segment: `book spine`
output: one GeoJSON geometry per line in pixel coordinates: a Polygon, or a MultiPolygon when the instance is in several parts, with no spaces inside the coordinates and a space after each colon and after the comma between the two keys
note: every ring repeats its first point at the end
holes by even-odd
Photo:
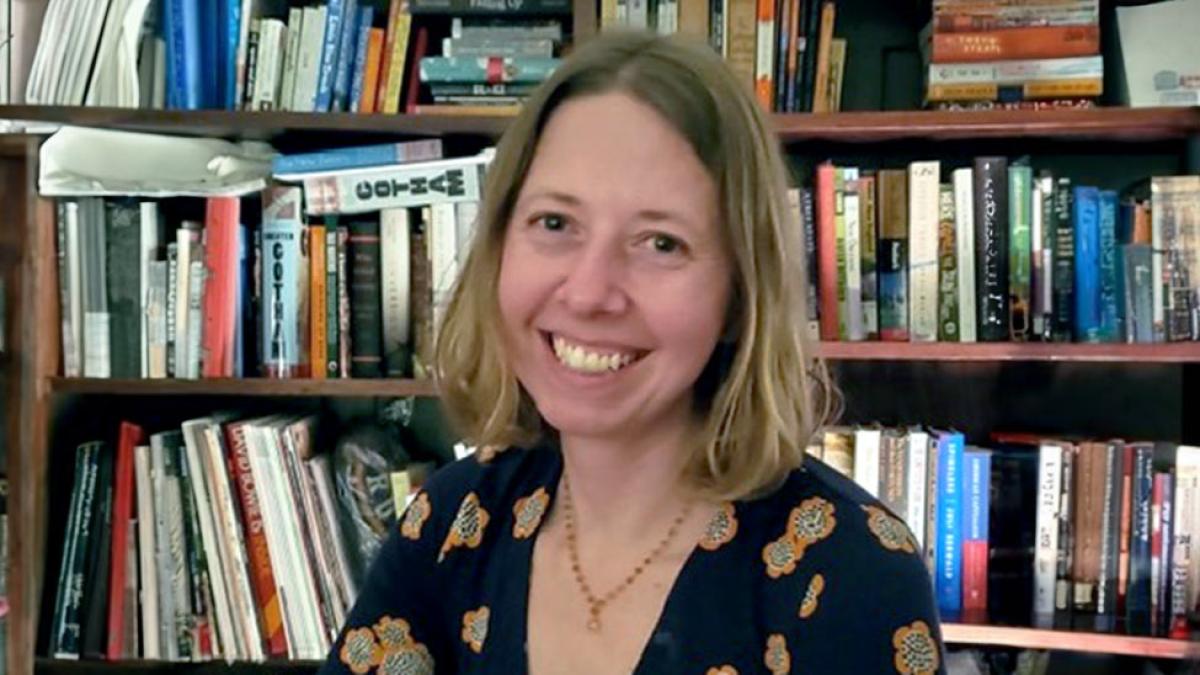
{"type": "Polygon", "coordinates": [[[334,82],[337,68],[339,48],[341,44],[342,27],[345,9],[352,0],[326,0],[325,9],[325,22],[319,60],[317,85],[314,108],[314,112],[329,112],[332,104],[334,82]]]}
{"type": "Polygon", "coordinates": [[[286,42],[281,68],[280,105],[280,110],[297,110],[295,101],[296,77],[305,14],[303,7],[291,7],[288,12],[286,42]]]}
{"type": "Polygon", "coordinates": [[[860,178],[859,183],[861,275],[862,322],[866,340],[879,340],[878,301],[878,230],[876,200],[876,191],[877,179],[873,175],[860,178]]]}
{"type": "Polygon", "coordinates": [[[1024,341],[1028,339],[1031,326],[1031,261],[1032,171],[1028,165],[1013,165],[1008,168],[1009,188],[1008,194],[1009,208],[1009,338],[1014,341],[1024,341]]]}
{"type": "Polygon", "coordinates": [[[325,322],[326,328],[326,358],[323,367],[327,378],[341,378],[340,355],[343,336],[340,328],[339,307],[338,234],[336,221],[327,221],[325,239],[325,276],[326,298],[325,302],[326,314],[325,322]]]}
{"type": "Polygon", "coordinates": [[[971,620],[986,618],[988,605],[987,592],[989,539],[988,535],[989,521],[991,452],[975,449],[966,449],[963,455],[963,512],[962,575],[962,606],[965,618],[971,620]]]}
{"type": "Polygon", "coordinates": [[[1099,192],[1098,237],[1100,339],[1105,342],[1117,342],[1122,334],[1122,314],[1119,301],[1120,295],[1119,281],[1120,267],[1118,263],[1119,253],[1116,235],[1117,197],[1116,191],[1104,190],[1099,192]]]}
{"type": "Polygon", "coordinates": [[[85,377],[111,377],[111,314],[109,310],[107,288],[108,284],[105,216],[103,200],[97,198],[87,198],[80,201],[81,267],[81,277],[83,325],[83,373],[85,377]]]}
{"type": "Polygon", "coordinates": [[[956,256],[955,225],[955,203],[954,188],[952,184],[941,184],[939,192],[938,285],[939,289],[938,306],[938,341],[957,342],[960,337],[958,298],[958,275],[956,256]]]}
{"type": "Polygon", "coordinates": [[[149,445],[139,445],[135,450],[135,463],[136,473],[134,482],[136,486],[139,566],[139,585],[140,591],[138,599],[132,606],[135,610],[141,605],[141,650],[135,650],[131,656],[139,656],[146,659],[162,659],[159,636],[160,616],[158,603],[159,587],[155,557],[158,546],[155,534],[156,518],[152,488],[151,449],[149,445]]]}
{"type": "Polygon", "coordinates": [[[909,325],[911,341],[936,341],[938,332],[937,327],[938,274],[939,184],[940,163],[936,161],[920,161],[909,164],[909,197],[910,253],[909,278],[911,293],[909,325]]]}
{"type": "Polygon", "coordinates": [[[238,265],[238,233],[240,214],[240,199],[236,197],[210,197],[207,201],[203,310],[202,377],[231,377],[235,376],[234,351],[234,338],[238,316],[238,305],[236,301],[238,265]]]}
{"type": "Polygon", "coordinates": [[[432,161],[442,159],[443,146],[441,139],[426,139],[412,141],[330,149],[316,152],[284,155],[277,155],[272,162],[272,173],[277,176],[285,176],[310,173],[324,173],[398,164],[432,161]]]}
{"type": "Polygon", "coordinates": [[[572,9],[570,0],[524,0],[518,4],[504,0],[409,0],[410,9],[413,15],[440,16],[444,15],[464,17],[479,16],[558,16],[569,15],[572,9]]]}
{"type": "Polygon", "coordinates": [[[1097,625],[1097,630],[1111,630],[1115,625],[1117,602],[1117,568],[1119,557],[1119,543],[1121,508],[1121,484],[1123,447],[1119,441],[1111,441],[1104,444],[1104,488],[1102,505],[1101,540],[1099,582],[1096,594],[1096,611],[1099,618],[1097,625]]]}
{"type": "Polygon", "coordinates": [[[954,198],[955,240],[958,296],[957,301],[959,338],[961,342],[971,343],[977,341],[976,295],[975,238],[973,183],[973,173],[970,167],[955,169],[952,175],[954,198]]]}
{"type": "Polygon", "coordinates": [[[382,373],[382,318],[380,276],[380,233],[378,221],[360,220],[349,223],[348,255],[350,271],[351,349],[351,376],[358,378],[380,377],[382,373]]]}
{"type": "Polygon", "coordinates": [[[364,86],[366,82],[367,64],[375,8],[371,6],[364,6],[359,9],[359,15],[357,19],[357,31],[354,42],[354,55],[349,64],[349,75],[351,82],[349,97],[346,103],[346,111],[362,113],[362,107],[364,86]]]}
{"type": "Polygon", "coordinates": [[[308,229],[309,242],[310,284],[310,300],[309,304],[310,318],[310,376],[315,379],[325,379],[327,375],[327,360],[328,340],[326,320],[327,315],[326,262],[325,258],[327,230],[325,225],[311,225],[308,229]]]}
{"type": "Polygon", "coordinates": [[[1163,586],[1162,581],[1163,560],[1162,555],[1162,513],[1165,485],[1168,474],[1156,472],[1152,475],[1151,485],[1150,516],[1150,543],[1149,604],[1150,608],[1149,627],[1149,635],[1158,635],[1160,600],[1160,594],[1163,586]]]}
{"type": "Polygon", "coordinates": [[[928,436],[926,432],[913,430],[908,433],[907,507],[905,521],[918,544],[919,551],[924,549],[926,540],[926,504],[927,500],[926,477],[929,460],[928,436]]]}
{"type": "Polygon", "coordinates": [[[962,505],[963,483],[962,465],[964,448],[962,433],[944,433],[939,435],[937,443],[938,461],[936,500],[937,504],[935,570],[935,588],[940,612],[947,616],[956,616],[962,611],[962,505]]]}
{"type": "Polygon", "coordinates": [[[1155,612],[1154,619],[1154,634],[1163,637],[1168,636],[1171,616],[1171,576],[1173,548],[1174,514],[1173,504],[1174,496],[1174,476],[1170,473],[1161,473],[1162,492],[1161,505],[1159,516],[1161,535],[1157,550],[1157,554],[1160,560],[1160,581],[1154,597],[1155,612]]]}
{"type": "Polygon", "coordinates": [[[344,112],[350,110],[349,105],[351,91],[352,71],[357,51],[357,39],[360,18],[357,0],[342,0],[344,4],[342,10],[342,17],[337,38],[338,44],[336,56],[333,63],[332,82],[332,92],[330,103],[330,112],[344,112]]]}
{"type": "Polygon", "coordinates": [[[1053,301],[1052,294],[1053,286],[1051,282],[1053,241],[1053,177],[1046,172],[1042,172],[1034,179],[1032,194],[1032,213],[1031,242],[1032,248],[1031,305],[1032,317],[1031,328],[1033,338],[1048,341],[1051,336],[1053,301]]]}
{"type": "Polygon", "coordinates": [[[371,114],[377,112],[376,103],[379,97],[384,45],[386,30],[379,28],[371,28],[369,32],[367,49],[364,64],[363,86],[357,112],[365,114],[371,114]]]}
{"type": "Polygon", "coordinates": [[[934,63],[966,62],[1027,59],[1044,59],[1089,56],[1097,55],[1100,50],[1100,31],[1098,24],[1079,26],[1041,26],[1001,29],[990,31],[943,33],[935,32],[932,37],[931,56],[934,63]]]}
{"type": "Polygon", "coordinates": [[[350,300],[350,284],[348,251],[349,231],[346,226],[339,226],[337,240],[338,290],[338,326],[341,338],[339,351],[340,377],[346,378],[350,376],[351,353],[350,344],[351,333],[350,324],[351,319],[350,300]]]}
{"type": "Polygon", "coordinates": [[[115,470],[112,527],[112,545],[110,551],[100,553],[111,555],[107,621],[107,643],[105,652],[108,660],[119,660],[122,656],[125,619],[125,614],[138,611],[136,605],[125,607],[124,600],[126,582],[125,575],[130,548],[128,539],[129,525],[134,516],[133,505],[133,463],[134,447],[144,441],[144,434],[141,428],[128,422],[122,422],[120,427],[115,470]]]}
{"type": "Polygon", "coordinates": [[[807,335],[813,341],[820,340],[820,290],[818,255],[818,242],[814,191],[810,188],[803,188],[800,195],[800,215],[805,232],[806,274],[806,301],[807,335]]]}
{"type": "Polygon", "coordinates": [[[933,63],[928,66],[927,81],[930,85],[954,85],[958,84],[973,85],[989,84],[1001,86],[1022,85],[1028,82],[1067,80],[1093,80],[1103,77],[1103,58],[1098,56],[1052,59],[1018,60],[968,63],[933,63]]]}
{"type": "Polygon", "coordinates": [[[843,339],[854,341],[864,340],[866,336],[863,318],[862,297],[861,250],[861,217],[857,169],[843,169],[843,220],[842,237],[843,245],[841,253],[844,257],[844,297],[840,307],[840,315],[845,321],[845,330],[842,335],[843,339]]]}
{"type": "Polygon", "coordinates": [[[1176,449],[1174,492],[1170,588],[1170,617],[1168,628],[1169,637],[1186,639],[1189,634],[1189,616],[1196,610],[1200,597],[1200,575],[1197,570],[1200,565],[1200,557],[1197,553],[1195,543],[1200,535],[1200,459],[1200,447],[1179,445],[1176,449]]]}
{"type": "Polygon", "coordinates": [[[93,445],[85,443],[77,446],[75,456],[74,475],[68,510],[68,518],[65,533],[51,626],[51,639],[50,652],[56,659],[62,655],[71,658],[71,640],[77,640],[77,625],[73,633],[68,629],[67,609],[71,602],[72,592],[72,578],[75,557],[78,556],[78,547],[85,489],[93,445]]]}
{"type": "Polygon", "coordinates": [[[839,170],[830,163],[823,163],[817,167],[815,182],[817,214],[817,244],[819,252],[820,328],[821,340],[834,341],[839,338],[839,310],[837,292],[839,276],[837,266],[837,246],[835,224],[835,187],[836,175],[839,170]]]}
{"type": "Polygon", "coordinates": [[[409,313],[410,299],[410,233],[409,214],[408,209],[389,209],[381,212],[381,254],[382,350],[385,372],[390,377],[404,377],[411,362],[411,352],[409,347],[410,321],[409,313]]]}
{"type": "Polygon", "coordinates": [[[1153,483],[1152,457],[1154,448],[1147,444],[1135,444],[1131,502],[1132,513],[1129,562],[1129,578],[1126,605],[1126,620],[1128,629],[1131,634],[1146,635],[1150,633],[1151,585],[1151,507],[1153,483]]]}
{"type": "Polygon", "coordinates": [[[1101,341],[1100,308],[1099,191],[1095,188],[1087,186],[1075,186],[1073,197],[1073,217],[1075,232],[1075,306],[1074,317],[1078,340],[1089,342],[1101,341]]]}
{"type": "Polygon", "coordinates": [[[1008,339],[1009,299],[1008,192],[1007,160],[1002,157],[982,157],[974,159],[974,191],[975,255],[977,302],[977,336],[980,341],[1002,341],[1008,339]]]}
{"type": "MultiPolygon", "coordinates": [[[[880,230],[879,256],[880,336],[882,340],[907,342],[909,337],[908,322],[908,195],[907,174],[902,170],[881,170],[878,175],[879,187],[881,195],[878,201],[880,230]]],[[[824,327],[826,320],[826,305],[822,304],[821,322],[824,327]]],[[[823,276],[821,286],[823,294],[826,287],[826,280],[823,276]]]]}
{"type": "Polygon", "coordinates": [[[486,161],[482,156],[463,160],[449,160],[315,177],[305,179],[304,188],[308,214],[323,215],[331,213],[352,214],[366,213],[387,208],[418,206],[442,202],[479,201],[481,194],[481,165],[486,161]]]}
{"type": "Polygon", "coordinates": [[[1055,590],[1059,541],[1058,519],[1060,507],[1064,449],[1061,445],[1042,444],[1039,451],[1038,488],[1034,566],[1034,602],[1035,624],[1039,626],[1052,625],[1055,608],[1055,590]]]}
{"type": "Polygon", "coordinates": [[[269,377],[293,377],[300,366],[300,352],[297,314],[299,310],[296,285],[299,269],[302,224],[300,218],[301,191],[297,188],[275,187],[264,193],[262,228],[262,324],[262,352],[264,373],[269,377]]]}
{"type": "Polygon", "coordinates": [[[1056,612],[1053,623],[1057,627],[1062,627],[1069,619],[1072,606],[1074,581],[1073,573],[1076,532],[1074,525],[1075,504],[1074,491],[1078,446],[1068,444],[1063,451],[1061,490],[1057,522],[1059,531],[1054,603],[1056,612]]]}
{"type": "MultiPolygon", "coordinates": [[[[405,66],[412,20],[406,0],[392,0],[389,12],[389,18],[385,40],[378,93],[379,97],[376,102],[375,111],[390,115],[399,112],[405,66]]],[[[412,82],[409,87],[415,87],[418,83],[412,82]]]]}
{"type": "Polygon", "coordinates": [[[545,81],[560,64],[560,59],[552,57],[502,57],[494,56],[474,58],[460,57],[427,56],[421,58],[419,64],[420,82],[425,83],[483,82],[490,83],[535,83],[545,81]]]}
{"type": "Polygon", "coordinates": [[[1052,280],[1053,286],[1053,312],[1052,339],[1057,342],[1070,342],[1075,339],[1076,329],[1074,318],[1075,309],[1075,232],[1072,219],[1073,207],[1072,201],[1073,193],[1071,179],[1066,177],[1057,177],[1054,188],[1054,236],[1052,280]]]}

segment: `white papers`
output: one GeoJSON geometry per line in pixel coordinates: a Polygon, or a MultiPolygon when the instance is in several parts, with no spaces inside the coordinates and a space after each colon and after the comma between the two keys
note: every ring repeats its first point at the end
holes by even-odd
{"type": "Polygon", "coordinates": [[[1200,0],[1171,0],[1155,4],[1135,6],[1120,6],[1116,8],[1129,105],[1133,107],[1200,105],[1200,41],[1195,36],[1200,23],[1200,0]]]}
{"type": "Polygon", "coordinates": [[[64,126],[41,146],[39,168],[39,191],[44,196],[99,196],[122,195],[149,197],[236,195],[260,191],[266,187],[271,171],[271,160],[276,153],[268,144],[246,140],[237,144],[217,139],[178,137],[143,133],[64,126]]]}
{"type": "Polygon", "coordinates": [[[145,16],[150,0],[113,0],[97,52],[93,77],[87,92],[85,101],[87,105],[126,107],[138,107],[140,100],[140,88],[138,66],[138,49],[145,16]]]}

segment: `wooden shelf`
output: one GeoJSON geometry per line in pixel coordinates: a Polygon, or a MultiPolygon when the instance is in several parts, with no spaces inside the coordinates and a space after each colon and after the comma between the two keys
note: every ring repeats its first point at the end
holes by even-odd
{"type": "Polygon", "coordinates": [[[98,660],[69,660],[40,657],[35,660],[35,674],[50,675],[61,673],[75,675],[123,673],[137,673],[141,675],[167,674],[185,671],[191,675],[254,675],[272,673],[315,673],[323,663],[316,661],[273,661],[262,663],[238,662],[228,664],[223,661],[196,663],[178,663],[162,661],[135,660],[114,662],[98,660]]]}
{"type": "Polygon", "coordinates": [[[917,361],[1033,361],[1068,362],[1130,362],[1163,363],[1200,362],[1200,342],[1187,342],[1148,344],[1086,344],[1064,343],[916,343],[894,342],[823,342],[818,344],[818,354],[830,361],[880,360],[917,361]]]}
{"type": "Polygon", "coordinates": [[[943,638],[947,644],[1015,647],[1029,649],[1043,649],[1160,658],[1179,659],[1200,657],[1200,645],[1183,640],[1030,628],[966,624],[942,624],[943,638]]]}
{"type": "Polygon", "coordinates": [[[241,139],[267,140],[286,132],[377,133],[419,136],[474,135],[498,137],[510,119],[498,116],[423,115],[398,115],[339,113],[307,113],[276,111],[265,112],[214,110],[182,111],[100,107],[0,105],[0,118],[40,123],[100,127],[125,130],[199,136],[234,137],[241,139]]]}
{"type": "MultiPolygon", "coordinates": [[[[771,117],[783,142],[818,141],[857,143],[903,140],[951,140],[1016,137],[1073,140],[1135,141],[1176,140],[1200,134],[1200,108],[1099,108],[1032,111],[866,111],[820,114],[775,114],[771,117]]],[[[421,136],[464,134],[498,137],[511,118],[492,116],[422,115],[363,115],[348,113],[263,112],[212,110],[190,111],[91,107],[0,105],[0,118],[52,124],[68,124],[167,133],[259,139],[269,139],[286,132],[375,133],[421,136]]]]}
{"type": "Polygon", "coordinates": [[[920,111],[848,112],[828,114],[791,114],[774,116],[778,133],[785,142],[822,140],[840,142],[873,142],[911,139],[952,140],[1017,137],[1067,140],[1146,141],[1183,139],[1200,133],[1200,108],[1095,108],[1032,111],[1008,110],[984,111],[920,111]]]}
{"type": "Polygon", "coordinates": [[[376,397],[435,396],[434,383],[424,380],[400,379],[280,379],[246,378],[185,380],[171,379],[122,379],[53,377],[49,379],[50,391],[57,394],[89,394],[147,396],[171,395],[285,397],[376,397]]]}

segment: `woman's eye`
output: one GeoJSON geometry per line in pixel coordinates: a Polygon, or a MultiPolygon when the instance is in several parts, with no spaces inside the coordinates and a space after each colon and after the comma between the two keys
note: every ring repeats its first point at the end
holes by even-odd
{"type": "Polygon", "coordinates": [[[669,254],[679,252],[683,247],[682,243],[678,238],[663,234],[657,234],[651,237],[650,242],[654,250],[659,253],[669,254]]]}
{"type": "Polygon", "coordinates": [[[555,232],[564,230],[567,225],[567,221],[565,217],[559,214],[544,214],[535,218],[535,223],[539,225],[545,230],[555,232]]]}

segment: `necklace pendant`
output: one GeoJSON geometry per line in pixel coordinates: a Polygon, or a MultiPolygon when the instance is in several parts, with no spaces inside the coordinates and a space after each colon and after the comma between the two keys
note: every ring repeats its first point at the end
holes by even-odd
{"type": "Polygon", "coordinates": [[[586,625],[587,629],[591,632],[595,633],[599,632],[601,628],[601,624],[599,620],[598,616],[593,614],[589,619],[586,625]]]}

